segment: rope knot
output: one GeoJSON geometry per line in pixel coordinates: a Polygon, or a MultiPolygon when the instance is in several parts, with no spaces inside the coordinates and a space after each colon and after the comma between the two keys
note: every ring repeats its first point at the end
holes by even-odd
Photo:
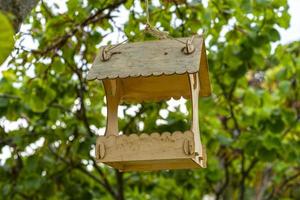
{"type": "Polygon", "coordinates": [[[109,50],[110,50],[110,46],[109,45],[105,47],[104,47],[100,50],[101,52],[101,60],[103,61],[107,61],[111,58],[112,54],[109,50]]]}
{"type": "Polygon", "coordinates": [[[192,44],[194,37],[194,35],[191,39],[187,39],[187,40],[184,47],[182,48],[182,52],[187,55],[190,54],[192,54],[195,50],[195,48],[193,44],[192,44]]]}
{"type": "Polygon", "coordinates": [[[155,27],[153,27],[148,23],[147,23],[144,31],[147,33],[148,33],[154,37],[159,39],[162,40],[160,39],[165,39],[169,38],[169,34],[167,32],[161,31],[155,27]]]}
{"type": "Polygon", "coordinates": [[[117,54],[121,54],[121,52],[120,51],[116,51],[112,52],[111,50],[112,50],[119,47],[128,41],[128,40],[129,39],[125,40],[124,41],[113,46],[111,45],[106,46],[106,47],[101,48],[100,52],[101,54],[101,60],[104,62],[109,60],[112,56],[112,55],[117,54]]]}

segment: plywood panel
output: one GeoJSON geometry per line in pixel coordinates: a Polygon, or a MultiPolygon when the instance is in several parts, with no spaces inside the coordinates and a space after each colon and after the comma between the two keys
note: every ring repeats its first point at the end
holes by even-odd
{"type": "Polygon", "coordinates": [[[138,77],[134,78],[132,77],[120,79],[120,84],[122,89],[121,100],[123,102],[131,102],[154,101],[158,101],[164,99],[170,99],[171,97],[175,99],[180,99],[178,98],[183,97],[187,99],[190,98],[190,92],[189,85],[188,74],[176,75],[151,76],[147,77],[138,77]]]}

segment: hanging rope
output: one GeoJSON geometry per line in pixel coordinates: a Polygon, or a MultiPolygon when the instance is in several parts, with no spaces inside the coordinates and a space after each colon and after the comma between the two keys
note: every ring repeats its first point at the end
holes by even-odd
{"type": "Polygon", "coordinates": [[[148,0],[146,0],[146,12],[147,24],[150,24],[149,15],[149,5],[148,0]]]}
{"type": "Polygon", "coordinates": [[[170,36],[168,32],[161,31],[155,27],[153,27],[150,23],[149,8],[149,4],[148,0],[146,0],[146,25],[145,32],[148,33],[153,36],[159,39],[172,39],[184,44],[186,43],[182,41],[177,39],[170,36]]]}
{"type": "MultiPolygon", "coordinates": [[[[149,3],[148,0],[146,0],[146,26],[144,32],[148,33],[149,34],[156,38],[160,39],[171,39],[181,43],[185,45],[181,50],[183,53],[187,55],[193,53],[195,50],[195,48],[192,43],[194,39],[194,34],[189,40],[188,38],[185,42],[171,36],[170,36],[168,32],[162,31],[161,31],[155,27],[153,27],[150,23],[149,7],[149,3]]],[[[122,45],[128,41],[128,39],[127,39],[113,46],[111,45],[106,46],[101,49],[101,60],[103,61],[107,61],[113,56],[111,55],[122,53],[120,52],[112,52],[113,49],[117,48],[122,45]]]]}
{"type": "Polygon", "coordinates": [[[148,0],[146,0],[146,21],[147,19],[146,25],[145,32],[148,33],[153,36],[159,39],[170,39],[174,40],[183,44],[185,44],[185,47],[182,48],[182,52],[186,54],[190,54],[194,52],[195,50],[195,49],[192,43],[194,38],[194,36],[193,35],[191,39],[189,39],[185,42],[171,36],[170,36],[168,32],[161,31],[155,27],[151,26],[150,22],[149,9],[149,4],[148,0]]]}

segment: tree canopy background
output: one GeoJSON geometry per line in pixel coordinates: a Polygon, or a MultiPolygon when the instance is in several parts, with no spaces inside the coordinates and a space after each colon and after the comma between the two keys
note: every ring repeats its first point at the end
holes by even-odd
{"type": "MultiPolygon", "coordinates": [[[[288,28],[290,19],[286,0],[259,0],[255,1],[239,0],[210,0],[207,6],[196,0],[184,1],[161,1],[155,4],[150,4],[151,23],[175,37],[190,36],[205,30],[206,41],[213,92],[212,97],[200,99],[200,127],[208,155],[208,165],[207,169],[191,170],[165,171],[146,173],[122,173],[110,168],[95,163],[93,149],[99,129],[105,127],[105,117],[101,111],[105,106],[103,89],[98,81],[87,82],[85,78],[101,42],[112,33],[122,31],[131,42],[153,39],[141,31],[146,21],[144,1],[134,0],[69,0],[66,4],[67,8],[66,12],[57,12],[58,5],[50,6],[50,1],[40,1],[22,23],[29,28],[27,32],[20,32],[15,35],[16,45],[8,60],[8,68],[2,70],[0,77],[0,149],[9,149],[11,156],[0,163],[0,195],[1,199],[146,199],[201,199],[208,195],[217,199],[300,199],[300,98],[299,78],[300,74],[300,42],[295,42],[285,45],[273,45],[280,40],[279,28],[288,28]],[[114,18],[120,7],[129,11],[129,17],[123,28],[114,18]],[[29,49],[21,45],[23,36],[33,37],[34,47],[29,49]],[[6,125],[16,121],[22,121],[23,125],[13,129],[6,125]]],[[[189,127],[186,114],[181,112],[178,106],[172,112],[168,104],[161,102],[134,106],[126,105],[122,107],[124,116],[120,121],[120,128],[124,134],[139,131],[143,132],[185,129],[189,127]]],[[[9,13],[3,11],[0,17],[0,63],[4,60],[10,50],[12,26],[7,23],[9,13]]],[[[18,30],[19,24],[10,23],[18,30]]]]}

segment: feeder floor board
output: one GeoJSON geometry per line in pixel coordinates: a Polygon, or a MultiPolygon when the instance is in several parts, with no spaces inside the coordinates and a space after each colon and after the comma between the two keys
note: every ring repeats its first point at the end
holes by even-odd
{"type": "Polygon", "coordinates": [[[187,131],[183,132],[177,131],[173,133],[166,132],[161,134],[157,133],[145,134],[145,133],[138,135],[137,134],[123,135],[115,136],[117,135],[101,136],[97,138],[96,147],[96,156],[97,162],[103,163],[120,170],[121,171],[148,171],[168,169],[186,169],[206,167],[206,157],[204,149],[202,147],[202,151],[195,151],[195,146],[194,135],[192,131],[187,131]],[[197,152],[203,152],[203,155],[198,155],[197,152]]]}

